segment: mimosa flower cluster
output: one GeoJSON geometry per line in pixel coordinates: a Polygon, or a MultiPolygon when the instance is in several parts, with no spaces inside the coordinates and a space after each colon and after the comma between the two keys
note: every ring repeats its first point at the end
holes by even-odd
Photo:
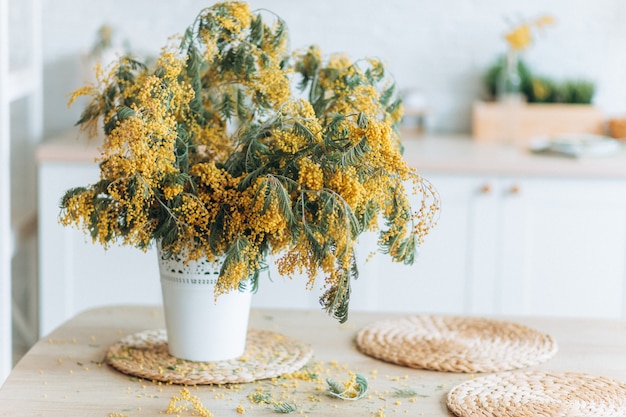
{"type": "Polygon", "coordinates": [[[435,223],[439,203],[435,189],[404,162],[396,128],[403,111],[395,86],[380,60],[371,59],[354,62],[340,54],[324,58],[318,47],[292,52],[287,49],[287,29],[281,18],[251,12],[245,2],[222,2],[203,10],[179,40],[179,46],[165,46],[153,67],[124,56],[107,72],[98,69],[98,84],[77,89],[72,99],[85,94],[91,98],[78,123],[93,134],[100,122],[104,130],[99,182],[67,191],[62,201],[61,223],[83,228],[96,242],[108,246],[116,241],[146,250],[157,240],[167,252],[191,258],[223,259],[217,289],[219,295],[251,284],[255,288],[268,255],[275,255],[281,274],[307,273],[310,288],[319,274],[325,281],[325,291],[320,301],[328,312],[341,321],[346,321],[351,280],[358,275],[353,247],[362,231],[380,231],[379,246],[396,261],[413,263],[416,248],[435,223]]]}
{"type": "Polygon", "coordinates": [[[522,22],[504,35],[504,37],[511,49],[519,51],[527,49],[533,40],[532,34],[533,30],[541,31],[547,26],[554,24],[554,19],[548,15],[543,15],[534,19],[522,22]]]}

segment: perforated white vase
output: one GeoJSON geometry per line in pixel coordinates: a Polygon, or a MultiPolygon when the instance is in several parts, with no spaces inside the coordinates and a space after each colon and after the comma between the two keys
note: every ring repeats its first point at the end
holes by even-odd
{"type": "Polygon", "coordinates": [[[158,251],[159,265],[169,353],[178,358],[194,361],[218,361],[232,359],[242,355],[245,347],[251,300],[251,292],[233,291],[227,294],[220,295],[215,302],[214,287],[219,274],[220,264],[202,260],[186,262],[176,257],[166,259],[159,246],[158,251]]]}

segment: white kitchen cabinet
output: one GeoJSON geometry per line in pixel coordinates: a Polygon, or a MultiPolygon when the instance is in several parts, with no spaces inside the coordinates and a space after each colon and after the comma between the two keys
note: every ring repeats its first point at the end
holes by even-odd
{"type": "MultiPolygon", "coordinates": [[[[489,314],[526,314],[556,316],[611,317],[624,317],[626,265],[626,180],[553,178],[518,176],[480,176],[426,174],[440,189],[442,201],[441,225],[433,233],[433,239],[425,244],[421,259],[415,269],[430,278],[417,285],[415,291],[425,295],[425,299],[415,298],[419,310],[489,314]],[[441,300],[442,294],[446,294],[451,299],[441,300]]],[[[390,306],[394,297],[391,290],[385,298],[390,306]]],[[[405,299],[400,308],[408,305],[405,299]]]]}
{"type": "Polygon", "coordinates": [[[378,255],[379,277],[369,284],[368,290],[378,295],[368,308],[384,311],[401,311],[447,313],[490,313],[493,307],[494,269],[494,230],[489,215],[494,211],[494,201],[491,197],[490,190],[484,187],[490,183],[489,178],[481,176],[439,175],[424,173],[440,193],[442,208],[438,224],[426,238],[413,265],[407,266],[393,262],[387,257],[378,255]]]}
{"type": "Polygon", "coordinates": [[[498,197],[500,201],[497,264],[499,292],[497,312],[507,314],[533,314],[557,316],[603,317],[623,317],[625,304],[626,252],[626,180],[612,180],[524,178],[501,178],[498,197]]]}
{"type": "Polygon", "coordinates": [[[39,227],[40,245],[39,252],[40,336],[46,335],[63,322],[77,313],[88,308],[106,304],[159,304],[160,298],[158,275],[158,267],[155,254],[142,252],[133,248],[115,246],[105,251],[102,246],[91,243],[91,239],[77,229],[61,226],[58,222],[60,199],[67,189],[98,180],[98,167],[92,162],[75,161],[62,163],[53,161],[39,164],[39,227]]]}

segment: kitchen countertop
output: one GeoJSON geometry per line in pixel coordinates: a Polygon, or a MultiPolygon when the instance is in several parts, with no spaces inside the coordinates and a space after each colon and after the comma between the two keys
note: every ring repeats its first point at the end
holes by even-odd
{"type": "MultiPolygon", "coordinates": [[[[352,312],[348,323],[341,325],[320,311],[302,310],[252,310],[250,327],[275,331],[310,344],[314,351],[313,363],[318,363],[322,381],[310,381],[284,378],[229,386],[206,386],[190,387],[191,394],[199,398],[214,416],[238,416],[237,407],[244,406],[246,415],[277,415],[269,405],[251,403],[247,396],[261,391],[298,404],[296,415],[325,416],[379,415],[450,416],[445,404],[447,392],[458,384],[481,375],[416,370],[382,362],[359,353],[354,346],[354,337],[360,328],[376,320],[402,317],[392,314],[352,312]],[[357,401],[345,401],[329,397],[325,392],[323,379],[329,376],[341,383],[348,378],[348,371],[357,372],[365,376],[369,383],[369,395],[357,401]],[[394,397],[394,389],[414,389],[419,395],[413,399],[394,397]]],[[[78,315],[38,342],[16,366],[0,390],[0,417],[50,416],[99,416],[124,417],[165,415],[170,399],[180,391],[180,386],[152,382],[125,375],[102,363],[108,347],[126,335],[147,329],[164,328],[162,308],[154,306],[117,306],[92,309],[78,315]]],[[[555,357],[542,364],[531,367],[526,370],[574,371],[626,381],[626,321],[581,319],[516,317],[507,319],[549,334],[558,342],[559,349],[555,357]]]]}
{"type": "Polygon", "coordinates": [[[626,150],[622,148],[618,153],[609,156],[578,158],[550,155],[540,155],[532,153],[527,147],[485,142],[477,142],[466,136],[435,136],[423,138],[407,137],[403,140],[405,149],[404,156],[408,163],[421,172],[452,173],[466,173],[490,175],[521,175],[549,177],[582,178],[626,178],[626,150]]]}
{"type": "MultiPolygon", "coordinates": [[[[519,175],[576,178],[603,178],[626,179],[626,150],[623,149],[615,155],[599,157],[577,158],[533,154],[526,147],[484,142],[478,142],[466,135],[454,135],[420,136],[404,135],[403,142],[405,149],[404,156],[408,163],[420,172],[429,173],[466,173],[482,175],[519,175]]],[[[38,148],[36,156],[39,163],[93,163],[99,154],[98,149],[101,143],[101,138],[88,139],[76,128],[44,141],[38,148]]]]}

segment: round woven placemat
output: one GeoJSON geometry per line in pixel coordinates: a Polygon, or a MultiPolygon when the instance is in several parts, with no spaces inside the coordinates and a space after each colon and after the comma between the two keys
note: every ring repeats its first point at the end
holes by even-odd
{"type": "Polygon", "coordinates": [[[419,315],[400,319],[375,322],[360,330],[356,338],[357,349],[370,356],[393,363],[419,369],[454,372],[496,372],[516,369],[544,362],[551,358],[557,352],[557,345],[554,339],[550,336],[516,323],[481,318],[426,315],[419,315]]]}
{"type": "Polygon", "coordinates": [[[274,377],[294,372],[307,363],[312,356],[313,352],[310,346],[278,333],[269,331],[250,329],[247,336],[246,349],[241,357],[230,360],[214,362],[197,362],[180,359],[169,354],[165,330],[149,330],[127,336],[110,347],[106,355],[107,363],[121,372],[146,379],[187,385],[241,383],[274,377]]]}
{"type": "Polygon", "coordinates": [[[547,416],[554,417],[597,417],[626,416],[626,384],[608,378],[572,372],[557,373],[536,371],[528,372],[517,371],[490,375],[470,380],[455,387],[448,393],[447,406],[458,417],[475,416],[504,417],[547,416]]]}

